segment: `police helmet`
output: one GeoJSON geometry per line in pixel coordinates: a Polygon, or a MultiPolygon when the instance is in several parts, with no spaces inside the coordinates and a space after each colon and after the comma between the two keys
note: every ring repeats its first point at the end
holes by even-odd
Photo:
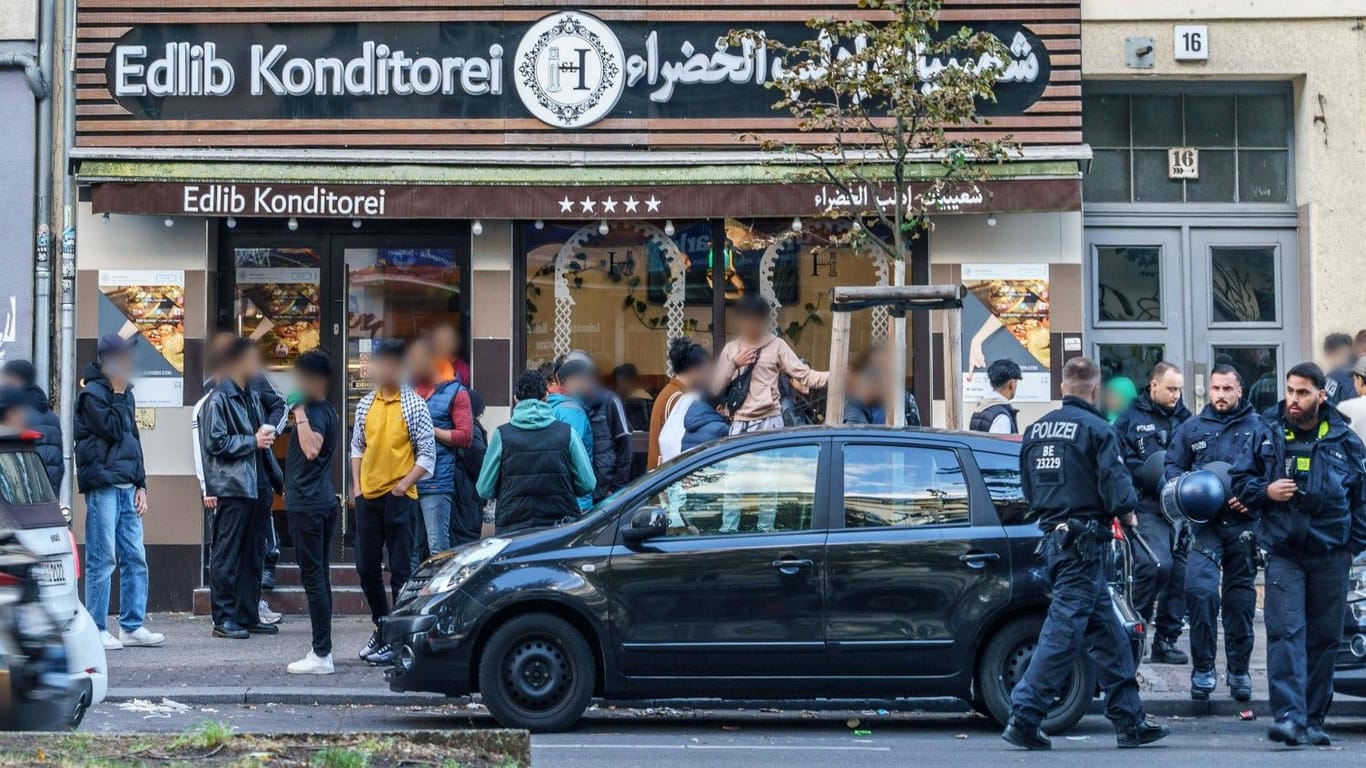
{"type": "Polygon", "coordinates": [[[1193,523],[1206,523],[1213,519],[1226,505],[1229,497],[1226,484],[1215,472],[1208,469],[1202,469],[1185,473],[1167,484],[1162,490],[1161,499],[1163,513],[1170,519],[1175,520],[1183,517],[1193,523]]]}
{"type": "Polygon", "coordinates": [[[1149,455],[1140,468],[1137,474],[1137,479],[1141,488],[1149,493],[1156,495],[1160,492],[1165,472],[1165,464],[1166,450],[1159,450],[1149,455]]]}

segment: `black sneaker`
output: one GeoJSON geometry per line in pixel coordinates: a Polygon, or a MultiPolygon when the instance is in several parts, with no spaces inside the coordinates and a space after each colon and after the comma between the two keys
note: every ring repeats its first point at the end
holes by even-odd
{"type": "Polygon", "coordinates": [[[1033,726],[1026,725],[1015,718],[1011,716],[1002,734],[1002,739],[1015,746],[1024,748],[1031,751],[1050,750],[1052,745],[1050,740],[1037,725],[1033,726]]]}
{"type": "Polygon", "coordinates": [[[1245,672],[1243,673],[1230,673],[1226,676],[1231,695],[1234,700],[1241,702],[1246,702],[1251,700],[1253,692],[1253,686],[1251,676],[1245,672]]]}
{"type": "Polygon", "coordinates": [[[274,591],[277,582],[274,568],[268,568],[263,570],[260,582],[260,588],[265,591],[274,591]]]}
{"type": "Polygon", "coordinates": [[[279,633],[279,629],[276,625],[261,623],[245,626],[246,631],[251,634],[270,635],[275,635],[279,633]]]}
{"type": "Polygon", "coordinates": [[[1289,746],[1298,746],[1308,743],[1308,737],[1306,729],[1287,719],[1275,721],[1268,729],[1268,740],[1289,746]]]}
{"type": "Polygon", "coordinates": [[[1159,639],[1154,642],[1150,655],[1150,663],[1156,664],[1183,665],[1189,663],[1188,655],[1175,646],[1174,642],[1170,640],[1159,639]]]}
{"type": "Polygon", "coordinates": [[[1133,725],[1125,727],[1116,726],[1117,746],[1122,749],[1135,748],[1161,740],[1170,734],[1170,730],[1167,726],[1153,721],[1145,716],[1142,720],[1133,725]]]}
{"type": "Polygon", "coordinates": [[[1310,723],[1305,729],[1305,738],[1308,744],[1313,746],[1326,747],[1331,746],[1332,742],[1330,737],[1323,728],[1321,724],[1310,723]]]}
{"type": "Polygon", "coordinates": [[[229,621],[219,625],[214,625],[212,632],[213,637],[228,639],[248,639],[250,635],[247,630],[233,622],[229,621]]]}
{"type": "Polygon", "coordinates": [[[381,639],[378,630],[375,630],[370,637],[366,645],[359,651],[358,656],[361,660],[365,660],[379,648],[381,644],[381,639]]]}
{"type": "Polygon", "coordinates": [[[384,666],[391,665],[395,657],[395,652],[393,646],[388,643],[384,643],[368,655],[364,657],[364,661],[373,666],[384,666]]]}

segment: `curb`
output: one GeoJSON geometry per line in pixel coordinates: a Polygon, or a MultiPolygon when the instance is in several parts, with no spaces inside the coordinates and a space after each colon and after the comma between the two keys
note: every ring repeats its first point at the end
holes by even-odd
{"type": "MultiPolygon", "coordinates": [[[[363,689],[312,687],[270,688],[201,687],[178,691],[159,688],[110,688],[105,700],[108,704],[140,699],[156,701],[166,697],[186,705],[203,705],[386,706],[398,708],[469,707],[468,697],[451,698],[435,694],[401,693],[363,689]]],[[[959,715],[971,712],[965,702],[952,698],[882,700],[876,699],[738,700],[705,699],[597,701],[589,716],[620,709],[643,717],[676,715],[686,710],[761,718],[815,712],[841,715],[879,709],[900,715],[959,715]]],[[[1270,717],[1269,700],[1259,696],[1248,702],[1237,702],[1230,699],[1199,702],[1174,694],[1144,697],[1145,711],[1157,717],[1199,718],[1204,717],[1238,717],[1247,709],[1260,718],[1270,717]]],[[[1366,699],[1346,698],[1333,702],[1332,717],[1366,717],[1366,699]]],[[[1103,701],[1095,700],[1088,712],[1093,715],[1104,714],[1103,701]]],[[[486,716],[482,706],[470,709],[471,715],[486,716]]]]}

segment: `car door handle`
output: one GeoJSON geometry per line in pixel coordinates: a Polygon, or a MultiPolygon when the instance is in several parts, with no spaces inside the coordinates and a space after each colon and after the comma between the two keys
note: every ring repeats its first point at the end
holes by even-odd
{"type": "Polygon", "coordinates": [[[986,562],[992,562],[1000,560],[1000,553],[988,552],[970,552],[958,556],[959,561],[972,567],[979,568],[983,567],[986,562]]]}
{"type": "Polygon", "coordinates": [[[815,563],[813,559],[807,559],[784,558],[772,561],[771,565],[782,573],[790,575],[798,572],[799,570],[813,567],[815,563]]]}

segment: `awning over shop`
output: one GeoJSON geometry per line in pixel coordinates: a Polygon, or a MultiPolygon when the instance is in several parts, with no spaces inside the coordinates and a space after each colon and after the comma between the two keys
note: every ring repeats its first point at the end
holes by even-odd
{"type": "MultiPolygon", "coordinates": [[[[90,188],[93,208],[96,213],[205,216],[418,219],[539,219],[552,220],[818,216],[834,211],[869,212],[890,206],[896,195],[889,168],[868,168],[870,183],[850,188],[813,182],[807,169],[794,165],[762,164],[493,166],[465,165],[306,163],[256,163],[185,161],[154,162],[87,160],[80,165],[79,179],[90,188]]],[[[1065,211],[1081,209],[1080,165],[1078,159],[1015,160],[985,167],[984,180],[945,191],[937,205],[944,214],[1065,211]]],[[[907,194],[922,194],[941,167],[933,162],[914,166],[907,194]]]]}

